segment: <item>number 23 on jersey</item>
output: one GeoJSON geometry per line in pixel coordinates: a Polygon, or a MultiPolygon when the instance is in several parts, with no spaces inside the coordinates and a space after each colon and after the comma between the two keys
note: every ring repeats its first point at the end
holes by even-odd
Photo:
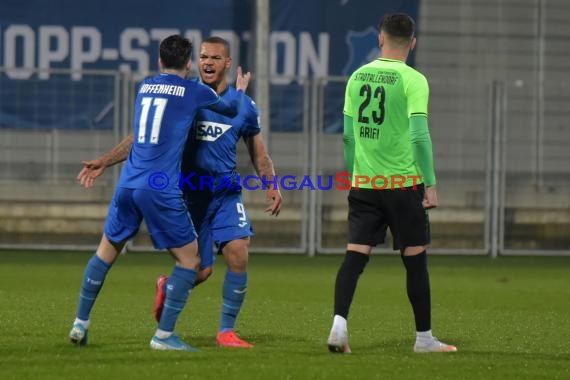
{"type": "Polygon", "coordinates": [[[373,87],[369,84],[363,84],[360,89],[359,94],[363,99],[359,107],[358,116],[358,122],[366,124],[370,123],[370,116],[375,124],[380,125],[383,123],[385,116],[385,99],[386,97],[385,88],[382,86],[373,87]],[[372,108],[370,113],[369,106],[372,108]]]}

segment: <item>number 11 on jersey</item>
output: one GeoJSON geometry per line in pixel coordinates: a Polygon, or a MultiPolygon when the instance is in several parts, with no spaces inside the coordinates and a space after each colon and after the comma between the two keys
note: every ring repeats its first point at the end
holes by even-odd
{"type": "Polygon", "coordinates": [[[139,121],[139,131],[137,141],[140,145],[146,142],[146,135],[149,113],[151,106],[155,106],[154,115],[152,119],[150,142],[152,144],[158,144],[159,135],[164,111],[168,101],[166,98],[161,98],[143,97],[141,103],[142,108],[139,121]]]}

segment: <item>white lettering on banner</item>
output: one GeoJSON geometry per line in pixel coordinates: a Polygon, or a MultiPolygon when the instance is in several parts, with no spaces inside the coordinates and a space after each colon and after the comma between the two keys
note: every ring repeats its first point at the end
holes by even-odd
{"type": "Polygon", "coordinates": [[[8,77],[12,79],[29,79],[32,75],[35,64],[35,35],[33,29],[27,25],[10,25],[4,33],[4,64],[8,69],[6,72],[8,77]],[[22,57],[22,64],[18,64],[17,59],[19,51],[22,57]],[[18,39],[21,44],[18,44],[18,39]]]}
{"type": "Polygon", "coordinates": [[[171,28],[152,28],[150,31],[151,40],[158,41],[158,45],[162,40],[171,35],[177,34],[181,34],[179,29],[171,28]]]}
{"type": "MultiPolygon", "coordinates": [[[[63,26],[42,26],[39,28],[38,67],[41,69],[49,69],[51,62],[62,62],[69,56],[69,35],[63,26]]],[[[39,72],[39,79],[49,79],[50,74],[47,70],[39,72]]]]}
{"type": "Polygon", "coordinates": [[[101,57],[102,49],[102,36],[98,29],[94,27],[72,27],[71,34],[71,44],[73,53],[71,57],[71,69],[73,70],[72,77],[73,80],[80,80],[82,76],[80,70],[82,70],[84,63],[92,63],[97,61],[101,57]],[[89,42],[86,44],[83,42],[89,42]]]}
{"type": "MultiPolygon", "coordinates": [[[[127,28],[120,34],[120,55],[122,59],[135,61],[137,62],[138,72],[145,73],[149,72],[149,57],[147,50],[150,44],[150,39],[148,33],[142,28],[127,28]],[[137,49],[133,48],[132,41],[136,41],[138,46],[143,48],[137,49]]],[[[130,71],[130,65],[126,64],[122,64],[119,69],[122,71],[130,71]]]]}
{"type": "Polygon", "coordinates": [[[302,32],[300,35],[299,62],[299,67],[298,72],[300,77],[307,77],[309,73],[309,68],[312,68],[316,77],[323,77],[328,75],[329,40],[329,35],[321,32],[318,37],[318,53],[316,50],[311,38],[310,34],[306,32],[302,32]]]}
{"type": "MultiPolygon", "coordinates": [[[[240,51],[240,39],[238,35],[234,31],[230,30],[212,30],[211,36],[218,36],[224,39],[228,42],[230,49],[230,54],[234,59],[234,63],[230,69],[229,76],[232,78],[236,78],[236,74],[237,66],[240,64],[245,71],[251,71],[251,68],[243,67],[243,63],[239,63],[240,51]]],[[[199,58],[199,55],[194,56],[199,58]]]]}
{"type": "Polygon", "coordinates": [[[295,43],[295,37],[289,32],[272,32],[270,38],[270,69],[269,71],[271,84],[289,84],[293,80],[295,73],[295,62],[296,58],[295,43]],[[283,62],[283,70],[278,74],[278,63],[283,62]],[[279,53],[282,51],[283,60],[279,60],[279,53]]]}
{"type": "Polygon", "coordinates": [[[328,33],[320,33],[318,39],[318,52],[308,32],[301,32],[298,47],[294,36],[289,32],[272,32],[270,40],[270,79],[272,84],[290,84],[295,78],[295,73],[300,78],[308,76],[311,68],[315,76],[319,77],[328,76],[329,58],[329,43],[330,37],[328,33]],[[283,66],[282,70],[278,73],[278,66],[280,62],[283,66]],[[298,50],[298,64],[296,68],[296,60],[297,62],[296,54],[298,50]]]}
{"type": "MultiPolygon", "coordinates": [[[[128,27],[119,32],[118,46],[103,46],[103,35],[99,28],[92,26],[74,26],[67,28],[61,25],[39,25],[36,32],[30,25],[13,24],[7,26],[0,31],[2,54],[0,65],[6,67],[6,75],[12,79],[30,79],[35,68],[41,69],[38,78],[45,80],[50,78],[49,68],[62,67],[67,61],[72,72],[71,77],[75,81],[82,79],[82,69],[96,67],[97,63],[117,61],[118,68],[123,71],[133,71],[139,79],[158,69],[156,62],[150,62],[150,57],[157,55],[152,50],[157,49],[160,41],[169,35],[181,33],[193,42],[193,63],[195,68],[199,54],[199,47],[203,39],[203,32],[199,29],[153,28],[147,29],[135,27],[128,27]]],[[[300,32],[297,36],[288,31],[273,31],[270,36],[269,71],[271,84],[288,84],[295,80],[312,74],[317,77],[328,76],[330,45],[330,34],[320,33],[315,41],[309,32],[300,32]]],[[[234,30],[212,30],[209,35],[216,35],[228,40],[234,63],[230,76],[234,78],[242,48],[248,50],[251,46],[251,32],[246,31],[239,35],[234,30]]]]}
{"type": "Polygon", "coordinates": [[[184,36],[191,41],[192,41],[193,47],[192,57],[194,61],[193,63],[193,67],[196,68],[195,64],[195,60],[198,56],[199,58],[200,50],[200,46],[203,40],[202,33],[200,30],[196,29],[185,30],[184,36]]]}

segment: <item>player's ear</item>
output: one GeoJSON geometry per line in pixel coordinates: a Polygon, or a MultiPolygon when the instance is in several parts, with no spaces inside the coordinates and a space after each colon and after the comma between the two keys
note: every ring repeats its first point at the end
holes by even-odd
{"type": "Polygon", "coordinates": [[[415,48],[417,42],[416,37],[413,37],[411,43],[410,47],[410,51],[413,51],[415,48]]]}
{"type": "Polygon", "coordinates": [[[383,33],[381,31],[378,38],[379,45],[380,49],[384,44],[384,40],[385,38],[383,33]]]}
{"type": "Polygon", "coordinates": [[[230,57],[228,57],[226,61],[225,68],[228,69],[231,67],[232,63],[232,58],[230,57]]]}
{"type": "Polygon", "coordinates": [[[158,62],[159,71],[163,71],[164,67],[161,59],[159,57],[158,62]]]}

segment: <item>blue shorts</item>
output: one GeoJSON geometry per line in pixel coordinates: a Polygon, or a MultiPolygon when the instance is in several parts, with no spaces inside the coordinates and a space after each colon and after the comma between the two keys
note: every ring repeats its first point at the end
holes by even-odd
{"type": "Polygon", "coordinates": [[[216,245],[218,254],[221,253],[221,249],[225,243],[236,240],[248,237],[254,235],[251,225],[249,217],[243,205],[240,191],[234,190],[227,190],[222,192],[217,192],[214,194],[208,191],[190,191],[186,197],[186,202],[194,223],[198,232],[198,247],[201,260],[200,269],[211,267],[214,264],[215,258],[213,246],[216,245]]]}
{"type": "Polygon", "coordinates": [[[116,243],[125,241],[133,237],[137,232],[143,219],[146,224],[155,249],[164,249],[181,247],[193,241],[197,236],[185,203],[181,195],[138,189],[116,188],[116,190],[110,205],[104,229],[104,233],[109,240],[116,243]]]}

